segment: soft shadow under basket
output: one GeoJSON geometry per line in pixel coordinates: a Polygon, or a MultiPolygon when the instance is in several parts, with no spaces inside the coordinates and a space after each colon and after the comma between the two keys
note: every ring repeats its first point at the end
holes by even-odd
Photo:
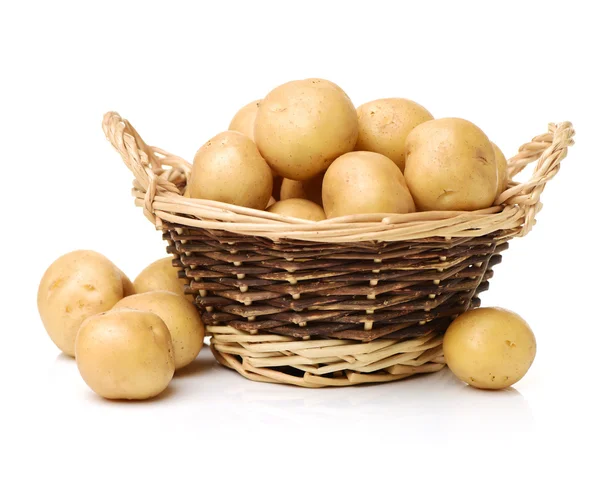
{"type": "Polygon", "coordinates": [[[570,122],[549,125],[548,132],[523,145],[508,162],[509,186],[496,200],[496,206],[473,212],[422,212],[396,215],[374,214],[332,219],[316,223],[218,202],[183,197],[191,171],[190,163],[159,148],[148,146],[128,121],[111,111],[104,116],[103,127],[105,134],[134,175],[135,204],[142,207],[147,218],[161,230],[182,278],[186,278],[211,340],[211,349],[217,361],[252,380],[310,387],[341,386],[398,380],[414,374],[438,371],[445,366],[441,345],[444,331],[457,315],[480,304],[479,293],[486,290],[493,272],[512,237],[527,235],[535,222],[535,214],[541,209],[540,196],[547,182],[555,176],[575,133],[570,122]],[[537,162],[530,180],[520,184],[512,178],[532,162],[537,162]]]}

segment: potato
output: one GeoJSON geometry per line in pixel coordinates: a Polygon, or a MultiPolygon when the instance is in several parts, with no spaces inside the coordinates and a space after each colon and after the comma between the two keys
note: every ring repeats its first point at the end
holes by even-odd
{"type": "Polygon", "coordinates": [[[431,113],[416,102],[401,98],[386,98],[372,101],[357,107],[358,123],[358,138],[355,149],[359,151],[370,151],[380,153],[388,157],[404,171],[405,161],[405,144],[407,136],[414,128],[420,124],[433,119],[431,113]]]}
{"type": "MultiPolygon", "coordinates": [[[[236,113],[229,126],[228,130],[237,131],[247,136],[254,141],[254,127],[256,116],[261,100],[256,100],[246,105],[236,113]]],[[[282,179],[276,172],[272,170],[273,178],[273,191],[279,191],[280,184],[282,179]]]]}
{"type": "Polygon", "coordinates": [[[180,295],[166,291],[153,291],[145,293],[138,294],[124,298],[114,306],[112,310],[123,309],[129,309],[152,312],[161,318],[169,329],[171,335],[175,365],[175,369],[179,369],[191,363],[197,356],[203,346],[204,334],[204,326],[196,308],[180,295]]]}
{"type": "Polygon", "coordinates": [[[210,140],[198,150],[194,158],[190,186],[190,197],[224,202],[235,205],[264,210],[272,194],[273,176],[269,166],[260,154],[255,144],[246,136],[238,132],[228,131],[219,134],[210,140]]]}
{"type": "Polygon", "coordinates": [[[307,199],[319,205],[322,205],[322,186],[324,174],[323,172],[314,177],[304,181],[299,181],[288,179],[284,179],[281,186],[280,199],[285,200],[292,198],[302,198],[307,199]]]}
{"type": "Polygon", "coordinates": [[[117,268],[121,276],[123,289],[123,295],[124,297],[129,296],[133,294],[135,294],[135,289],[133,284],[129,278],[123,271],[118,268],[117,268]]]}
{"type": "Polygon", "coordinates": [[[123,274],[112,262],[102,255],[94,251],[78,250],[66,254],[58,258],[47,270],[42,278],[38,289],[37,306],[44,326],[51,339],[60,350],[71,357],[75,355],[75,339],[80,325],[87,317],[109,310],[124,296],[124,286],[128,287],[123,274]]]}
{"type": "MultiPolygon", "coordinates": [[[[178,277],[178,269],[172,265],[173,257],[167,257],[156,261],[147,266],[135,279],[133,284],[136,295],[137,294],[153,291],[168,291],[182,295],[185,295],[183,287],[187,285],[187,280],[178,277]]],[[[187,300],[194,303],[192,295],[186,295],[187,300]]]]}
{"type": "Polygon", "coordinates": [[[358,121],[355,108],[350,100],[340,87],[328,81],[319,79],[308,79],[289,82],[276,88],[269,93],[260,104],[255,122],[254,136],[258,148],[273,170],[283,177],[300,181],[309,179],[324,171],[339,156],[354,149],[358,135],[358,121]]]}
{"type": "Polygon", "coordinates": [[[268,212],[275,213],[280,215],[304,219],[312,221],[320,221],[326,219],[326,217],[322,207],[311,201],[300,198],[289,198],[291,199],[282,200],[274,204],[267,209],[268,212]]]}
{"type": "Polygon", "coordinates": [[[415,205],[399,168],[393,161],[381,154],[372,152],[351,152],[337,158],[324,175],[322,196],[325,215],[329,218],[355,214],[378,213],[407,213],[415,211],[415,205]]]}
{"type": "Polygon", "coordinates": [[[404,175],[417,207],[420,211],[437,210],[474,210],[486,208],[493,204],[498,186],[497,170],[494,149],[487,136],[474,124],[466,120],[455,118],[445,118],[422,123],[410,132],[406,141],[406,162],[404,175]]]}
{"type": "Polygon", "coordinates": [[[76,337],[75,348],[77,366],[83,379],[90,388],[100,396],[110,399],[145,399],[153,397],[165,390],[174,374],[173,346],[168,328],[158,316],[150,312],[127,310],[114,310],[86,318],[76,337]]]}
{"type": "Polygon", "coordinates": [[[231,121],[228,129],[230,130],[239,132],[245,135],[254,141],[254,125],[256,116],[261,100],[255,100],[241,108],[235,115],[231,121]]]}
{"type": "Polygon", "coordinates": [[[507,161],[504,155],[500,149],[496,144],[492,142],[492,146],[494,150],[497,168],[498,176],[498,187],[496,197],[506,190],[509,181],[507,171],[507,161]]]}
{"type": "Polygon", "coordinates": [[[475,387],[485,389],[500,389],[511,386],[522,378],[531,366],[536,354],[536,342],[533,332],[523,318],[513,312],[499,308],[480,308],[464,313],[452,322],[445,335],[443,343],[443,351],[449,368],[461,380],[475,387]]]}

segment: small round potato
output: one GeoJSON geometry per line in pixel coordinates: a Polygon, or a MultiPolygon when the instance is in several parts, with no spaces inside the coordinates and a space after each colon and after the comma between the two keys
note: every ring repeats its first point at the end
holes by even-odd
{"type": "Polygon", "coordinates": [[[194,158],[190,186],[190,196],[194,198],[218,201],[240,206],[264,210],[272,194],[273,176],[268,164],[262,157],[253,141],[245,135],[235,131],[227,131],[219,134],[210,140],[198,150],[194,158]]]}
{"type": "Polygon", "coordinates": [[[280,176],[300,181],[309,179],[324,171],[339,156],[354,149],[358,135],[358,121],[356,111],[351,101],[341,88],[329,81],[318,79],[308,79],[289,82],[276,88],[269,93],[260,104],[255,122],[254,138],[261,153],[270,165],[280,176]]]}
{"type": "Polygon", "coordinates": [[[51,339],[60,350],[70,356],[74,356],[75,338],[82,322],[88,317],[111,309],[124,295],[124,286],[128,288],[123,274],[112,262],[102,255],[94,251],[78,250],[61,256],[47,269],[40,283],[37,298],[38,309],[45,328],[51,339]]]}
{"type": "Polygon", "coordinates": [[[496,197],[498,182],[496,162],[493,146],[484,132],[471,122],[457,118],[445,118],[422,123],[410,132],[406,141],[406,161],[404,175],[417,207],[420,211],[443,210],[464,210],[468,211],[486,208],[492,205],[496,197]]]}
{"type": "MultiPolygon", "coordinates": [[[[173,266],[172,261],[173,257],[167,257],[156,261],[147,266],[135,279],[133,284],[136,294],[152,291],[168,291],[182,295],[185,295],[184,286],[188,284],[186,280],[178,277],[178,269],[173,266]]],[[[193,303],[194,301],[192,295],[186,295],[186,299],[193,303]]]]}
{"type": "Polygon", "coordinates": [[[203,346],[204,334],[204,326],[196,308],[180,295],[166,291],[153,291],[145,293],[138,294],[124,298],[115,305],[113,310],[122,309],[129,309],[152,312],[160,317],[169,329],[171,335],[175,365],[175,369],[179,369],[191,363],[197,356],[203,346]]]}
{"type": "Polygon", "coordinates": [[[239,132],[245,135],[254,141],[254,125],[256,116],[261,100],[255,100],[241,108],[235,115],[231,121],[228,129],[230,130],[239,132]]]}
{"type": "Polygon", "coordinates": [[[165,390],[174,374],[173,346],[168,328],[155,313],[120,309],[92,316],[85,320],[77,335],[75,349],[77,366],[82,377],[88,386],[100,396],[110,399],[122,399],[139,400],[153,397],[165,390]]]}
{"type": "Polygon", "coordinates": [[[275,203],[267,209],[268,212],[275,213],[280,215],[304,219],[312,221],[320,221],[326,219],[326,217],[322,207],[313,202],[306,199],[298,198],[290,198],[275,203]]]}
{"type": "Polygon", "coordinates": [[[307,199],[319,205],[322,205],[322,187],[324,172],[314,177],[304,181],[299,181],[288,179],[284,179],[281,186],[280,199],[285,200],[292,198],[302,198],[307,199]]]}
{"type": "Polygon", "coordinates": [[[526,373],[534,360],[536,352],[536,342],[533,332],[523,318],[513,312],[499,308],[480,308],[466,312],[453,321],[445,335],[443,343],[443,351],[449,368],[458,378],[474,387],[485,389],[500,389],[508,387],[520,380],[526,373]]]}
{"type": "Polygon", "coordinates": [[[498,189],[496,194],[496,198],[497,197],[506,190],[508,183],[507,165],[507,161],[503,153],[500,149],[496,144],[492,142],[493,149],[494,149],[498,175],[498,189]]]}
{"type": "Polygon", "coordinates": [[[409,213],[415,211],[415,205],[399,167],[387,157],[378,153],[370,152],[350,152],[336,159],[327,171],[324,177],[322,194],[324,210],[327,218],[337,217],[356,214],[379,213],[409,213]]]}
{"type": "MultiPolygon", "coordinates": [[[[256,116],[261,100],[256,100],[246,105],[236,113],[229,126],[228,130],[239,132],[249,137],[254,142],[254,127],[256,116]]],[[[279,191],[282,179],[276,172],[272,170],[273,178],[273,191],[279,191]]]]}
{"type": "Polygon", "coordinates": [[[124,297],[129,296],[133,294],[135,294],[135,290],[134,286],[132,282],[126,274],[121,270],[117,268],[122,279],[123,291],[123,295],[124,297]]]}
{"type": "Polygon", "coordinates": [[[407,136],[414,128],[420,124],[433,119],[431,113],[416,102],[401,98],[386,98],[372,101],[357,107],[358,123],[358,139],[355,149],[359,151],[370,151],[380,153],[388,157],[404,171],[405,161],[405,144],[407,136]]]}

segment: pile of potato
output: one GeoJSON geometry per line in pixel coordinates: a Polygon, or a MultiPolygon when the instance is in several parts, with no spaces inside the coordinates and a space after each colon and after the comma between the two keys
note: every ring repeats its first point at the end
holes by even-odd
{"type": "Polygon", "coordinates": [[[145,399],[158,395],[167,387],[177,369],[183,368],[194,360],[203,346],[204,326],[194,305],[183,293],[183,285],[169,257],[156,261],[143,270],[133,282],[106,257],[93,251],[80,250],[59,257],[46,271],[39,286],[37,300],[39,313],[48,334],[57,347],[67,355],[75,357],[80,374],[89,387],[103,397],[113,399],[145,399]]]}
{"type": "Polygon", "coordinates": [[[506,159],[498,147],[474,123],[458,118],[434,119],[431,113],[418,103],[402,98],[390,98],[375,100],[355,108],[347,94],[336,84],[321,78],[287,82],[269,92],[264,99],[250,102],[233,117],[228,130],[215,136],[200,148],[194,158],[192,174],[185,196],[228,203],[314,221],[349,215],[375,213],[389,214],[436,210],[475,210],[489,207],[507,186],[506,159]]]}

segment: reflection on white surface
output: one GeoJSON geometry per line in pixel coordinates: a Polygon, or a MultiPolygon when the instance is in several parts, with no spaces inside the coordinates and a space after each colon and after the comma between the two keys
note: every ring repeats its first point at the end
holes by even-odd
{"type": "MultiPolygon", "coordinates": [[[[14,440],[28,450],[42,451],[40,458],[48,464],[61,464],[62,458],[46,447],[55,441],[56,434],[70,438],[76,464],[97,462],[97,451],[109,448],[112,455],[128,462],[131,449],[143,455],[160,445],[164,457],[202,457],[201,451],[210,451],[212,459],[248,477],[280,477],[280,470],[290,467],[290,456],[303,459],[310,468],[317,457],[331,470],[338,470],[340,464],[334,457],[342,458],[342,463],[361,477],[377,477],[389,474],[391,463],[401,461],[403,471],[444,470],[449,459],[470,465],[473,472],[486,465],[489,454],[503,460],[517,457],[534,472],[546,458],[547,450],[561,443],[556,430],[568,431],[592,420],[583,403],[587,399],[553,380],[566,363],[540,349],[540,358],[526,378],[513,388],[501,391],[484,391],[471,388],[455,378],[448,369],[433,374],[417,376],[393,383],[341,388],[312,389],[253,382],[219,365],[206,347],[192,364],[177,372],[168,389],[154,400],[138,402],[104,400],[92,392],[80,378],[74,359],[59,354],[46,341],[43,345],[51,359],[37,368],[29,368],[30,374],[21,384],[18,397],[19,409],[28,411],[25,419],[15,417],[16,424],[35,424],[35,433],[20,425],[14,440]],[[267,460],[257,466],[257,456],[267,460]],[[270,468],[275,476],[265,472],[270,468]]],[[[575,371],[570,368],[570,385],[583,384],[575,371]]],[[[111,473],[110,462],[105,464],[105,473],[111,473]]],[[[570,443],[573,434],[564,438],[570,443]]],[[[130,472],[135,476],[134,462],[130,472]]]]}
{"type": "Polygon", "coordinates": [[[156,399],[141,402],[109,401],[96,396],[79,377],[74,360],[59,354],[46,371],[46,397],[36,403],[31,419],[44,426],[32,440],[40,446],[51,440],[56,429],[96,444],[103,437],[112,437],[111,449],[126,451],[132,438],[136,438],[136,449],[155,448],[156,441],[168,437],[186,438],[184,445],[175,442],[167,447],[179,454],[183,446],[192,455],[198,448],[213,450],[220,456],[229,456],[228,448],[234,448],[238,460],[253,461],[257,450],[274,457],[275,464],[283,463],[290,446],[308,448],[315,454],[346,454],[349,449],[359,447],[363,454],[380,454],[389,458],[399,454],[418,454],[427,456],[431,450],[439,454],[453,450],[491,450],[494,444],[524,452],[537,437],[536,424],[526,398],[515,389],[500,391],[481,391],[467,386],[455,378],[448,369],[391,383],[344,388],[306,389],[299,387],[252,382],[217,364],[208,348],[204,348],[196,361],[176,374],[168,389],[156,399]]]}
{"type": "MultiPolygon", "coordinates": [[[[471,388],[455,378],[447,368],[437,373],[413,377],[394,383],[366,385],[346,388],[306,389],[293,386],[252,382],[217,364],[206,347],[196,361],[185,369],[176,373],[171,388],[176,390],[155,401],[210,411],[217,422],[220,414],[226,415],[230,424],[278,428],[284,424],[305,427],[317,424],[321,427],[334,426],[405,427],[414,426],[425,434],[435,431],[438,438],[448,433],[456,438],[456,429],[480,428],[482,424],[493,426],[500,434],[504,428],[508,432],[516,423],[521,434],[534,426],[534,420],[526,399],[514,388],[501,391],[484,391],[471,388]]],[[[123,407],[135,407],[135,405],[97,400],[108,405],[119,405],[123,407]]],[[[210,421],[209,417],[203,415],[204,419],[210,421]]]]}
{"type": "Polygon", "coordinates": [[[170,469],[181,465],[179,477],[190,473],[179,457],[201,461],[200,470],[207,464],[218,464],[230,472],[222,477],[256,477],[297,477],[290,473],[302,465],[312,470],[318,462],[321,473],[313,477],[335,478],[340,466],[355,473],[355,477],[387,477],[392,470],[420,473],[419,477],[441,477],[432,470],[445,470],[450,459],[473,473],[485,467],[491,454],[493,463],[521,457],[524,465],[536,471],[547,447],[535,447],[538,460],[531,460],[532,445],[555,444],[553,412],[561,404],[557,395],[546,395],[539,381],[529,388],[536,414],[535,420],[527,399],[515,389],[500,391],[481,391],[467,386],[455,378],[448,369],[392,383],[343,388],[311,389],[252,382],[217,364],[206,347],[193,364],[177,372],[169,388],[157,398],[144,402],[108,401],[96,396],[80,378],[74,360],[61,354],[36,371],[20,392],[18,407],[29,412],[23,418],[15,417],[18,432],[12,439],[24,451],[37,451],[39,460],[50,467],[62,467],[66,458],[47,446],[56,442],[56,437],[69,438],[70,460],[74,469],[79,470],[86,464],[97,464],[103,474],[113,474],[113,459],[129,465],[128,477],[137,477],[137,462],[131,459],[133,452],[140,457],[161,453],[164,474],[173,474],[170,469]],[[99,451],[112,460],[98,464],[99,451]]]}

